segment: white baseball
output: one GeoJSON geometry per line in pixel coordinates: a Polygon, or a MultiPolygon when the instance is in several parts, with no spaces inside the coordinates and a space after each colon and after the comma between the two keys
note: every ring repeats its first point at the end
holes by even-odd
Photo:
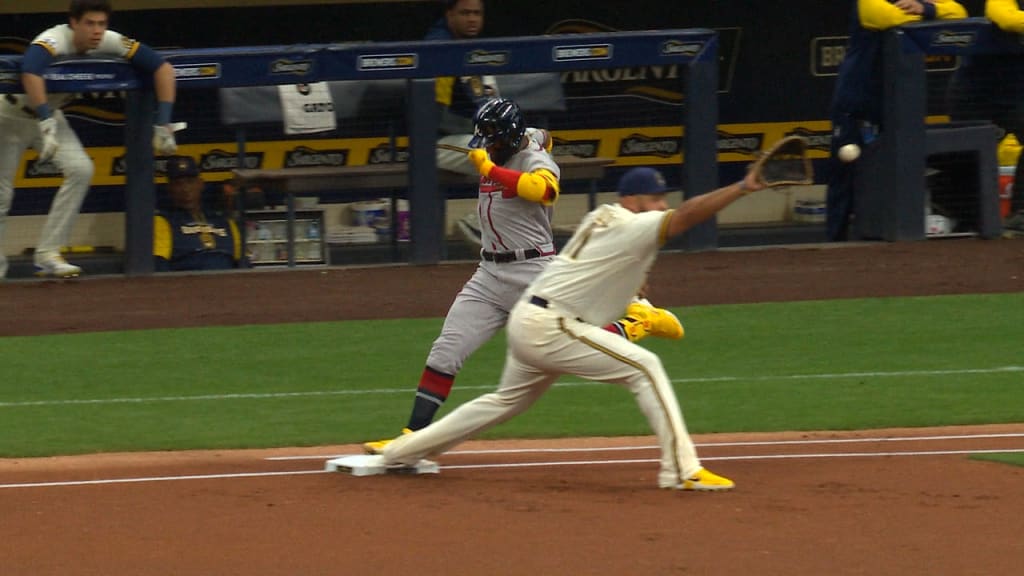
{"type": "Polygon", "coordinates": [[[841,161],[847,163],[855,161],[861,155],[861,148],[856,144],[851,143],[842,146],[838,151],[838,156],[841,161]]]}

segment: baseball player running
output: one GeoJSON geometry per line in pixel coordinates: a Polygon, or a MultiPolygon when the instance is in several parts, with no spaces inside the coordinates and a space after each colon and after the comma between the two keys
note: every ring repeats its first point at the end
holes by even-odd
{"type": "Polygon", "coordinates": [[[651,168],[635,168],[624,175],[619,184],[620,203],[602,205],[587,215],[562,251],[531,283],[511,311],[507,327],[508,345],[506,364],[497,390],[468,402],[429,427],[397,438],[383,449],[382,464],[389,466],[415,465],[422,458],[432,457],[526,410],[563,374],[622,385],[631,391],[662,448],[658,487],[680,490],[730,490],[735,483],[704,468],[689,435],[670,380],[656,354],[602,328],[622,310],[644,282],[662,244],[707,219],[743,195],[762,187],[752,172],[739,182],[684,201],[676,210],[667,209],[663,176],[651,168]]]}
{"type": "MultiPolygon", "coordinates": [[[[60,108],[72,101],[74,94],[47,94],[43,72],[55,58],[74,55],[121,58],[130,61],[139,71],[152,74],[158,103],[153,145],[158,154],[172,154],[177,149],[170,121],[176,92],[175,76],[172,66],[149,47],[107,28],[112,9],[108,0],[71,0],[69,10],[69,23],[56,26],[39,34],[25,51],[22,62],[22,80],[24,95],[9,94],[0,99],[0,209],[0,240],[3,234],[6,218],[13,200],[13,185],[23,152],[30,146],[38,150],[38,162],[53,162],[62,172],[64,181],[56,193],[33,256],[38,276],[73,277],[81,274],[81,268],[66,262],[60,255],[60,248],[67,244],[73,224],[88,191],[93,171],[93,164],[60,108]]],[[[0,249],[0,279],[4,278],[8,266],[5,254],[0,249]]]]}
{"type": "MultiPolygon", "coordinates": [[[[550,221],[552,205],[558,198],[560,170],[550,154],[533,138],[527,137],[523,117],[517,103],[507,99],[495,99],[483,104],[475,116],[475,126],[469,158],[481,175],[477,208],[482,226],[482,259],[475,272],[457,295],[446,316],[440,335],[433,343],[418,385],[411,414],[403,434],[426,427],[449,396],[456,376],[466,359],[505,325],[509,312],[527,286],[551,260],[555,253],[550,221]]],[[[625,317],[607,326],[607,330],[636,341],[648,335],[681,339],[684,328],[670,311],[653,307],[645,299],[631,302],[625,317]]],[[[391,439],[364,443],[364,451],[379,455],[391,439]]]]}

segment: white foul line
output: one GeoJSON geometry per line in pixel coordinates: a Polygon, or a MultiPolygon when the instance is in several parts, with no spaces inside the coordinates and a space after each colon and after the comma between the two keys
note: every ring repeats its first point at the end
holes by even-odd
{"type": "MultiPolygon", "coordinates": [[[[699,448],[703,447],[746,446],[799,445],[854,443],[881,442],[895,442],[945,440],[959,440],[993,438],[1011,438],[1024,437],[1024,433],[994,433],[988,434],[888,437],[878,437],[823,439],[761,441],[711,442],[695,444],[699,448]]],[[[629,451],[658,449],[657,445],[642,445],[611,447],[528,448],[509,449],[460,450],[450,451],[448,455],[509,454],[536,453],[565,453],[629,451]]],[[[267,461],[312,460],[321,460],[335,458],[343,455],[310,455],[266,457],[267,461]]]]}
{"type": "MultiPolygon", "coordinates": [[[[328,473],[324,469],[314,470],[238,473],[145,477],[110,479],[0,484],[0,489],[57,487],[190,480],[227,479],[319,474],[328,473]]],[[[1024,453],[1024,448],[988,449],[878,452],[798,454],[746,455],[701,457],[704,461],[793,459],[798,458],[830,458],[950,455],[1001,453],[1024,453]]],[[[441,469],[504,469],[509,468],[636,464],[658,462],[657,458],[569,461],[481,464],[445,465],[441,469]]],[[[531,449],[508,450],[504,449],[452,452],[449,454],[485,454],[573,452],[644,449],[655,448],[646,447],[531,449]]],[[[992,434],[904,437],[899,440],[922,440],[1020,437],[1024,434],[1010,433],[1006,434],[992,434]]],[[[710,443],[703,446],[728,446],[787,444],[819,444],[822,440],[789,441],[710,443]]],[[[881,438],[834,439],[825,442],[860,442],[897,440],[897,438],[881,438]]],[[[304,456],[299,458],[307,459],[315,457],[304,456]]],[[[322,456],[314,458],[332,458],[322,456]]]]}

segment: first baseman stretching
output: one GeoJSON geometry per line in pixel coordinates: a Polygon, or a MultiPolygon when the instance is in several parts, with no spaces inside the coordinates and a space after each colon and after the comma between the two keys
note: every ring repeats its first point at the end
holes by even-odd
{"type": "MultiPolygon", "coordinates": [[[[74,98],[74,94],[48,94],[42,73],[54,59],[64,56],[81,55],[126,59],[141,72],[152,75],[157,99],[157,116],[155,120],[153,145],[157,154],[174,154],[176,146],[170,122],[176,91],[175,76],[172,66],[148,46],[108,29],[112,7],[108,0],[71,0],[69,10],[69,23],[56,26],[39,34],[25,51],[22,61],[22,80],[24,95],[9,94],[0,99],[0,241],[3,234],[6,218],[13,200],[13,185],[23,152],[30,146],[37,150],[40,162],[53,161],[65,178],[53,201],[34,254],[37,276],[72,277],[81,274],[81,269],[64,261],[59,249],[67,244],[73,224],[88,191],[93,173],[93,163],[60,109],[74,98]]],[[[0,280],[4,277],[8,267],[5,253],[0,249],[0,280]]]]}
{"type": "Polygon", "coordinates": [[[596,381],[620,384],[631,391],[657,438],[662,452],[658,482],[660,488],[683,490],[730,490],[734,483],[703,468],[688,432],[674,390],[658,356],[629,340],[610,333],[603,327],[620,313],[643,285],[662,244],[705,220],[745,194],[761,187],[752,171],[740,182],[688,199],[674,210],[667,209],[664,177],[652,168],[634,168],[625,174],[619,184],[620,203],[603,205],[587,214],[561,253],[534,279],[511,311],[507,324],[508,345],[505,367],[497,390],[465,403],[437,422],[421,430],[397,438],[383,449],[381,464],[388,466],[414,465],[422,459],[435,456],[472,437],[527,410],[562,375],[569,374],[596,381]]]}
{"type": "MultiPolygon", "coordinates": [[[[450,394],[456,376],[466,359],[505,325],[509,312],[527,286],[553,258],[555,250],[550,222],[552,206],[559,194],[559,167],[539,141],[528,134],[521,111],[515,101],[495,99],[484,104],[475,115],[475,135],[470,142],[469,160],[481,175],[477,207],[482,231],[481,262],[473,275],[457,295],[447,314],[441,333],[433,343],[418,385],[410,418],[403,434],[426,427],[450,394]]],[[[649,335],[681,339],[684,328],[670,311],[653,307],[645,301],[621,304],[619,313],[626,309],[626,316],[605,328],[634,341],[649,335]]],[[[391,439],[363,443],[364,451],[379,455],[391,439]]]]}

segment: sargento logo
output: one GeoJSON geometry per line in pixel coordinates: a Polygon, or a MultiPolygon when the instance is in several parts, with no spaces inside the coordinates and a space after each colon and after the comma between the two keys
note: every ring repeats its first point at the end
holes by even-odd
{"type": "Polygon", "coordinates": [[[591,45],[557,46],[553,48],[553,60],[556,62],[589,60],[606,60],[612,57],[613,49],[613,45],[609,44],[595,44],[591,45]]]}
{"type": "Polygon", "coordinates": [[[300,146],[292,150],[286,152],[284,162],[284,167],[336,166],[346,166],[349,151],[346,149],[322,150],[317,150],[304,146],[300,146]]]}
{"type": "Polygon", "coordinates": [[[509,55],[508,51],[491,52],[483,50],[474,50],[466,54],[466,65],[478,65],[501,66],[508,64],[509,60],[509,55]]]}
{"type": "Polygon", "coordinates": [[[270,74],[284,74],[305,75],[309,73],[313,66],[312,62],[307,60],[297,61],[293,61],[285,59],[279,59],[272,62],[270,66],[270,74]]]}
{"type": "Polygon", "coordinates": [[[975,32],[970,32],[939,31],[933,36],[931,45],[936,47],[947,46],[953,46],[966,47],[974,44],[975,40],[975,32]]]}
{"type": "Polygon", "coordinates": [[[221,69],[219,63],[205,63],[203,64],[181,65],[174,65],[175,76],[179,80],[210,79],[221,77],[221,69]]]}
{"type": "Polygon", "coordinates": [[[619,157],[640,156],[647,156],[670,157],[680,153],[680,139],[677,137],[651,137],[640,134],[631,134],[629,137],[625,138],[620,142],[619,151],[619,157]]]}
{"type": "Polygon", "coordinates": [[[717,145],[719,152],[730,152],[748,155],[752,155],[761,150],[764,139],[764,133],[738,134],[733,134],[722,131],[717,131],[717,145]]]}
{"type": "Polygon", "coordinates": [[[684,42],[677,40],[669,40],[661,44],[661,54],[667,56],[680,56],[695,57],[703,50],[704,43],[700,42],[684,42]]]}
{"type": "Polygon", "coordinates": [[[363,55],[359,56],[357,66],[358,70],[380,70],[403,69],[410,69],[417,68],[418,64],[418,55],[414,53],[406,54],[378,55],[363,55]]]}
{"type": "Polygon", "coordinates": [[[808,148],[813,150],[830,151],[831,147],[832,133],[827,130],[813,130],[801,127],[797,127],[790,132],[785,136],[795,135],[804,137],[808,142],[808,148]]]}
{"type": "Polygon", "coordinates": [[[367,164],[385,164],[395,162],[408,162],[410,155],[407,147],[396,147],[394,151],[394,157],[392,157],[392,152],[391,147],[387,144],[382,144],[371,149],[367,164]]]}
{"type": "Polygon", "coordinates": [[[552,155],[569,155],[587,158],[592,158],[597,157],[600,139],[584,140],[567,140],[555,137],[553,143],[552,155]]]}

